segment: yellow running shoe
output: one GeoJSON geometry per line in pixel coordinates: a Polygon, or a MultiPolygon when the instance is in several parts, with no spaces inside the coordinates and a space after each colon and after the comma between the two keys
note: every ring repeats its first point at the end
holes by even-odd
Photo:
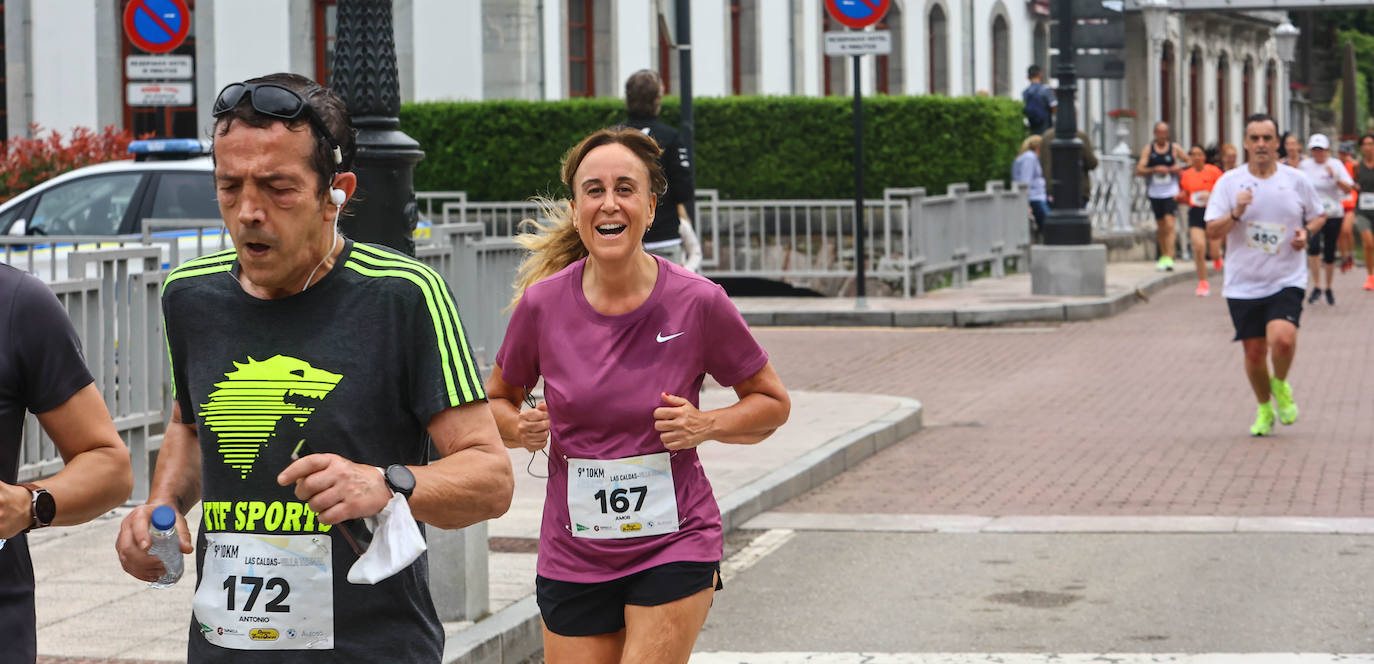
{"type": "Polygon", "coordinates": [[[1278,419],[1283,425],[1291,425],[1297,421],[1299,410],[1293,399],[1291,387],[1287,381],[1271,377],[1270,383],[1271,391],[1274,397],[1274,401],[1277,407],[1278,419]]]}
{"type": "Polygon", "coordinates": [[[1272,432],[1275,417],[1273,408],[1270,402],[1266,402],[1258,406],[1257,419],[1250,429],[1252,436],[1266,436],[1272,432]]]}

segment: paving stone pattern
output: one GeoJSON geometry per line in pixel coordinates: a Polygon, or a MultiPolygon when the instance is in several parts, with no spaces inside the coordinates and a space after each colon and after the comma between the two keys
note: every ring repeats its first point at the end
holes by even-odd
{"type": "Polygon", "coordinates": [[[913,397],[924,402],[925,429],[780,509],[801,512],[948,514],[1374,516],[1374,350],[1374,295],[1360,291],[1358,279],[1338,275],[1337,306],[1308,305],[1303,313],[1297,358],[1290,378],[1301,413],[1299,422],[1261,440],[1247,435],[1255,410],[1223,298],[1193,296],[1191,284],[1174,285],[1117,317],[1081,323],[976,329],[756,328],[789,389],[883,393],[913,397]]]}

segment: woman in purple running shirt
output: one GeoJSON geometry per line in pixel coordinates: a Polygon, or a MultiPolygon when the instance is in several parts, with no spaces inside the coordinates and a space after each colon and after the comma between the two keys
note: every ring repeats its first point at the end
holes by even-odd
{"type": "Polygon", "coordinates": [[[642,250],[642,237],[653,220],[657,195],[665,186],[654,141],[635,129],[595,131],[570,151],[563,161],[562,179],[572,193],[571,202],[544,202],[549,222],[531,222],[539,232],[519,236],[532,253],[521,267],[514,312],[486,389],[506,446],[549,451],[549,472],[539,547],[536,593],[544,623],[545,658],[550,662],[686,662],[718,588],[723,539],[720,513],[695,449],[705,441],[752,445],[771,435],[787,418],[791,404],[782,383],[733,304],[718,285],[642,250]],[[734,389],[740,400],[727,408],[699,411],[699,392],[706,374],[734,389]],[[522,411],[519,407],[542,376],[544,401],[522,411]]]}

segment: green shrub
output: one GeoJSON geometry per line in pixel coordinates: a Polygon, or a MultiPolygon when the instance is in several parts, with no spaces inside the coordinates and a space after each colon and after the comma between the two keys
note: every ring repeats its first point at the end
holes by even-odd
{"type": "MultiPolygon", "coordinates": [[[[401,129],[419,142],[426,155],[414,174],[418,191],[466,190],[472,200],[521,200],[536,194],[566,195],[557,174],[564,153],[590,131],[624,121],[624,102],[611,98],[556,101],[425,102],[402,105],[401,129]]],[[[695,100],[696,186],[718,189],[724,199],[848,198],[854,196],[852,99],[844,97],[726,97],[695,100]]],[[[1020,102],[997,98],[899,97],[881,95],[864,99],[865,195],[878,197],[886,186],[924,186],[932,194],[942,193],[950,183],[965,182],[980,190],[987,180],[1006,180],[1023,133],[1020,102]]],[[[680,106],[676,96],[664,99],[662,121],[678,127],[680,106]]]]}

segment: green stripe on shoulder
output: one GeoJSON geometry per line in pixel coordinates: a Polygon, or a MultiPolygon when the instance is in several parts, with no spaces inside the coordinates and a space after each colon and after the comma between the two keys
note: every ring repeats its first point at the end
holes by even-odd
{"type": "Polygon", "coordinates": [[[183,261],[180,265],[176,267],[173,271],[219,263],[236,259],[236,251],[233,247],[183,261]]]}
{"type": "Polygon", "coordinates": [[[217,273],[230,272],[233,266],[233,261],[223,263],[210,265],[199,267],[182,265],[170,274],[165,279],[162,287],[161,294],[165,294],[167,287],[174,281],[187,278],[217,273]]]}

